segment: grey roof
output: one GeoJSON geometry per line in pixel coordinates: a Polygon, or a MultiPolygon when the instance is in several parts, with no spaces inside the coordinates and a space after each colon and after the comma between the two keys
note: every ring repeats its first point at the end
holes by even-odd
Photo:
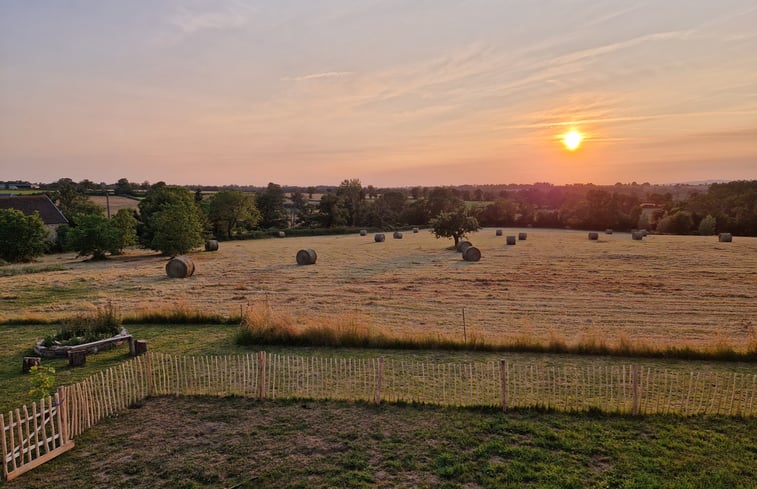
{"type": "Polygon", "coordinates": [[[68,221],[55,204],[50,199],[47,195],[41,194],[33,195],[6,197],[0,197],[0,209],[15,209],[21,211],[26,215],[30,215],[37,211],[45,225],[67,224],[68,221]]]}

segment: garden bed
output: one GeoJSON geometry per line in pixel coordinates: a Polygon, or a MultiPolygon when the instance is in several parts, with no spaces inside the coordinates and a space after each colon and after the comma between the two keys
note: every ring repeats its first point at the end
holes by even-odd
{"type": "Polygon", "coordinates": [[[97,353],[99,351],[110,349],[124,344],[132,340],[132,335],[123,327],[120,332],[112,337],[81,344],[71,345],[62,345],[44,346],[45,339],[38,341],[35,345],[34,350],[37,355],[44,358],[67,358],[70,352],[84,352],[85,355],[97,353]]]}

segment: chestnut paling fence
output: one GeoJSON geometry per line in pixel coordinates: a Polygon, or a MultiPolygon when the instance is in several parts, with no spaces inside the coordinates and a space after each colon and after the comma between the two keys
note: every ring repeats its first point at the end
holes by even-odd
{"type": "Polygon", "coordinates": [[[732,372],[692,371],[686,373],[631,364],[608,366],[546,366],[532,363],[498,362],[440,363],[374,358],[342,358],[270,354],[263,352],[234,356],[177,356],[151,352],[96,374],[77,384],[60,387],[54,396],[0,416],[0,444],[4,477],[12,479],[73,447],[73,439],[100,420],[150,396],[180,395],[243,396],[265,399],[304,398],[376,402],[415,402],[455,406],[497,406],[503,409],[522,407],[540,407],[563,411],[595,410],[633,414],[668,414],[689,415],[708,414],[752,417],[757,416],[757,374],[732,372]]]}

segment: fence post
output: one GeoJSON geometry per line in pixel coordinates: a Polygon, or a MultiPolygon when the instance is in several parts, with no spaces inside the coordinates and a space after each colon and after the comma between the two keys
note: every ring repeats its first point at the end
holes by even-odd
{"type": "Polygon", "coordinates": [[[506,359],[501,359],[500,362],[501,391],[501,397],[502,409],[503,411],[507,410],[508,406],[507,386],[508,382],[507,363],[506,359]]]}
{"type": "Polygon", "coordinates": [[[151,397],[153,393],[153,385],[152,364],[151,360],[152,356],[152,352],[147,351],[144,356],[145,360],[145,379],[146,391],[147,397],[151,397]]]}
{"type": "Polygon", "coordinates": [[[69,439],[69,430],[70,426],[65,406],[66,398],[64,385],[57,388],[56,396],[58,413],[60,424],[60,430],[61,446],[65,445],[69,439]]]}
{"type": "Polygon", "coordinates": [[[375,404],[379,405],[381,402],[381,396],[383,376],[383,371],[384,361],[383,357],[379,357],[378,362],[378,375],[375,396],[375,404]]]}
{"type": "Polygon", "coordinates": [[[632,415],[638,415],[640,410],[640,387],[639,368],[638,364],[633,364],[631,367],[632,393],[632,415]]]}
{"type": "Polygon", "coordinates": [[[258,396],[259,400],[263,400],[265,397],[265,378],[266,356],[266,352],[262,350],[259,354],[259,383],[258,396]]]}

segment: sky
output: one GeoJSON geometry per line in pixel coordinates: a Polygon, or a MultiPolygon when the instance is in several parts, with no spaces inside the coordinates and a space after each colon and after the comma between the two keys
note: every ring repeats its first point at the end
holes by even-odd
{"type": "Polygon", "coordinates": [[[356,177],[365,185],[388,187],[549,182],[559,184],[669,183],[757,178],[757,3],[753,0],[276,0],[0,0],[0,180],[56,181],[59,177],[112,183],[123,177],[135,182],[222,185],[333,185],[356,177]],[[567,151],[560,136],[574,128],[585,136],[578,150],[567,151]]]}

